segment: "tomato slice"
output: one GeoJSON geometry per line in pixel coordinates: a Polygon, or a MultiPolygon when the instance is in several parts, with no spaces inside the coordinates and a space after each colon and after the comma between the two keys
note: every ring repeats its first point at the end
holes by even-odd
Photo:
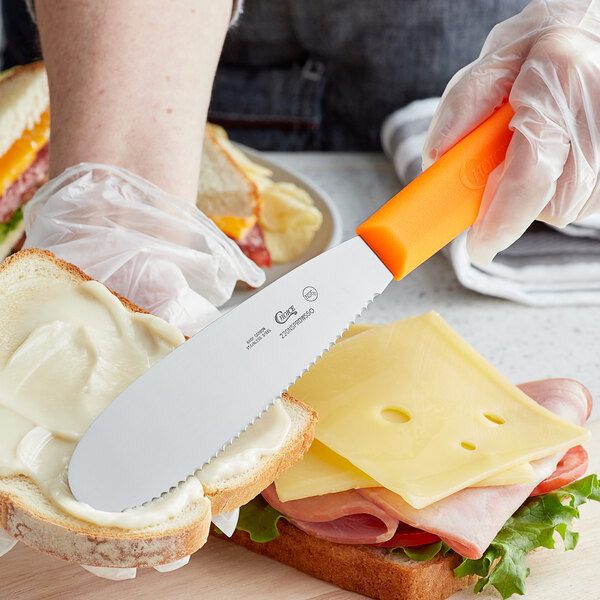
{"type": "Polygon", "coordinates": [[[441,539],[437,535],[415,528],[403,523],[400,523],[393,537],[384,542],[369,544],[374,546],[395,548],[396,547],[414,547],[437,542],[441,539]]]}
{"type": "Polygon", "coordinates": [[[530,494],[532,496],[543,494],[557,489],[574,481],[584,475],[588,466],[588,455],[585,449],[581,446],[576,446],[568,451],[558,464],[556,469],[553,474],[539,484],[530,494]]]}

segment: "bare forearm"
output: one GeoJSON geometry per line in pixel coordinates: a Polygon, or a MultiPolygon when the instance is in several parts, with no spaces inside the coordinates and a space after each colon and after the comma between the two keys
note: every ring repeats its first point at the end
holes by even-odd
{"type": "Polygon", "coordinates": [[[148,179],[167,191],[192,200],[196,191],[203,133],[214,75],[231,11],[231,1],[224,0],[35,0],[43,53],[50,82],[52,139],[50,157],[50,175],[55,176],[69,166],[85,161],[122,166],[148,179]]]}

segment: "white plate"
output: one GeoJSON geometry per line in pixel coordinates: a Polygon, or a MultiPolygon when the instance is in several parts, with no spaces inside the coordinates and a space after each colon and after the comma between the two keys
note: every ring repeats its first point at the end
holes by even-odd
{"type": "MultiPolygon", "coordinates": [[[[265,285],[269,284],[296,267],[326,250],[342,242],[342,231],[340,215],[331,198],[318,186],[297,172],[265,157],[262,153],[242,145],[236,144],[252,161],[273,171],[272,180],[290,182],[306,190],[312,197],[316,206],[321,212],[323,216],[323,223],[305,252],[297,259],[291,262],[283,264],[273,264],[272,268],[265,269],[266,277],[265,285]]],[[[230,300],[221,307],[221,311],[225,312],[247,299],[258,289],[248,288],[245,284],[238,284],[230,300]]]]}

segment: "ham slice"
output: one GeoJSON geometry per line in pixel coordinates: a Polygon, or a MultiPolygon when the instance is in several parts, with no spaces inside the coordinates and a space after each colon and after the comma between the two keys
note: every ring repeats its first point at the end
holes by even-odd
{"type": "Polygon", "coordinates": [[[380,507],[362,496],[355,490],[351,490],[285,502],[279,500],[274,483],[262,493],[268,503],[291,520],[298,528],[310,534],[333,542],[349,544],[369,544],[388,541],[395,533],[399,523],[397,519],[380,507]]]}
{"type": "MultiPolygon", "coordinates": [[[[360,494],[396,518],[415,527],[436,534],[459,554],[472,559],[479,559],[506,521],[526,499],[535,487],[554,472],[563,454],[557,454],[532,463],[536,481],[526,484],[464,489],[419,511],[409,505],[398,495],[384,488],[373,488],[358,490],[360,494]]],[[[584,425],[591,409],[591,395],[582,385],[572,380],[554,379],[529,383],[518,386],[541,405],[562,417],[578,425],[584,425]]]]}

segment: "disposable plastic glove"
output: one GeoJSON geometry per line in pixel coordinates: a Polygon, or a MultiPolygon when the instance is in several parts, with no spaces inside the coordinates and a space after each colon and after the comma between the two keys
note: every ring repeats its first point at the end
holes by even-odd
{"type": "Polygon", "coordinates": [[[423,152],[423,163],[426,168],[508,99],[516,113],[511,123],[514,134],[504,162],[489,177],[477,221],[468,234],[468,251],[474,263],[487,265],[496,253],[512,244],[535,219],[560,227],[600,210],[599,170],[600,164],[600,0],[533,0],[521,13],[497,25],[488,36],[479,58],[456,74],[447,86],[430,128],[423,152]]]}
{"type": "Polygon", "coordinates": [[[219,316],[217,308],[229,298],[238,279],[254,287],[264,283],[264,272],[243,255],[238,246],[230,240],[195,205],[168,194],[144,179],[124,169],[110,166],[82,163],[69,169],[42,187],[25,207],[24,216],[27,238],[26,246],[50,250],[59,257],[76,265],[89,275],[150,312],[178,327],[187,335],[192,335],[219,316]]]}
{"type": "MultiPolygon", "coordinates": [[[[83,163],[69,169],[42,187],[25,208],[26,246],[50,250],[59,257],[78,266],[88,274],[145,309],[178,327],[187,335],[192,335],[220,315],[216,307],[228,299],[238,278],[255,287],[264,283],[264,272],[244,256],[237,245],[223,235],[213,222],[193,205],[164,192],[149,182],[124,169],[110,166],[83,163]]],[[[136,569],[83,567],[98,577],[116,580],[130,579],[136,577],[136,569]]],[[[238,514],[236,510],[214,518],[218,526],[230,535],[236,526],[238,514]]],[[[10,550],[17,542],[0,529],[0,556],[10,550]]],[[[156,568],[162,572],[178,569],[188,563],[189,556],[174,563],[156,568]]]]}

